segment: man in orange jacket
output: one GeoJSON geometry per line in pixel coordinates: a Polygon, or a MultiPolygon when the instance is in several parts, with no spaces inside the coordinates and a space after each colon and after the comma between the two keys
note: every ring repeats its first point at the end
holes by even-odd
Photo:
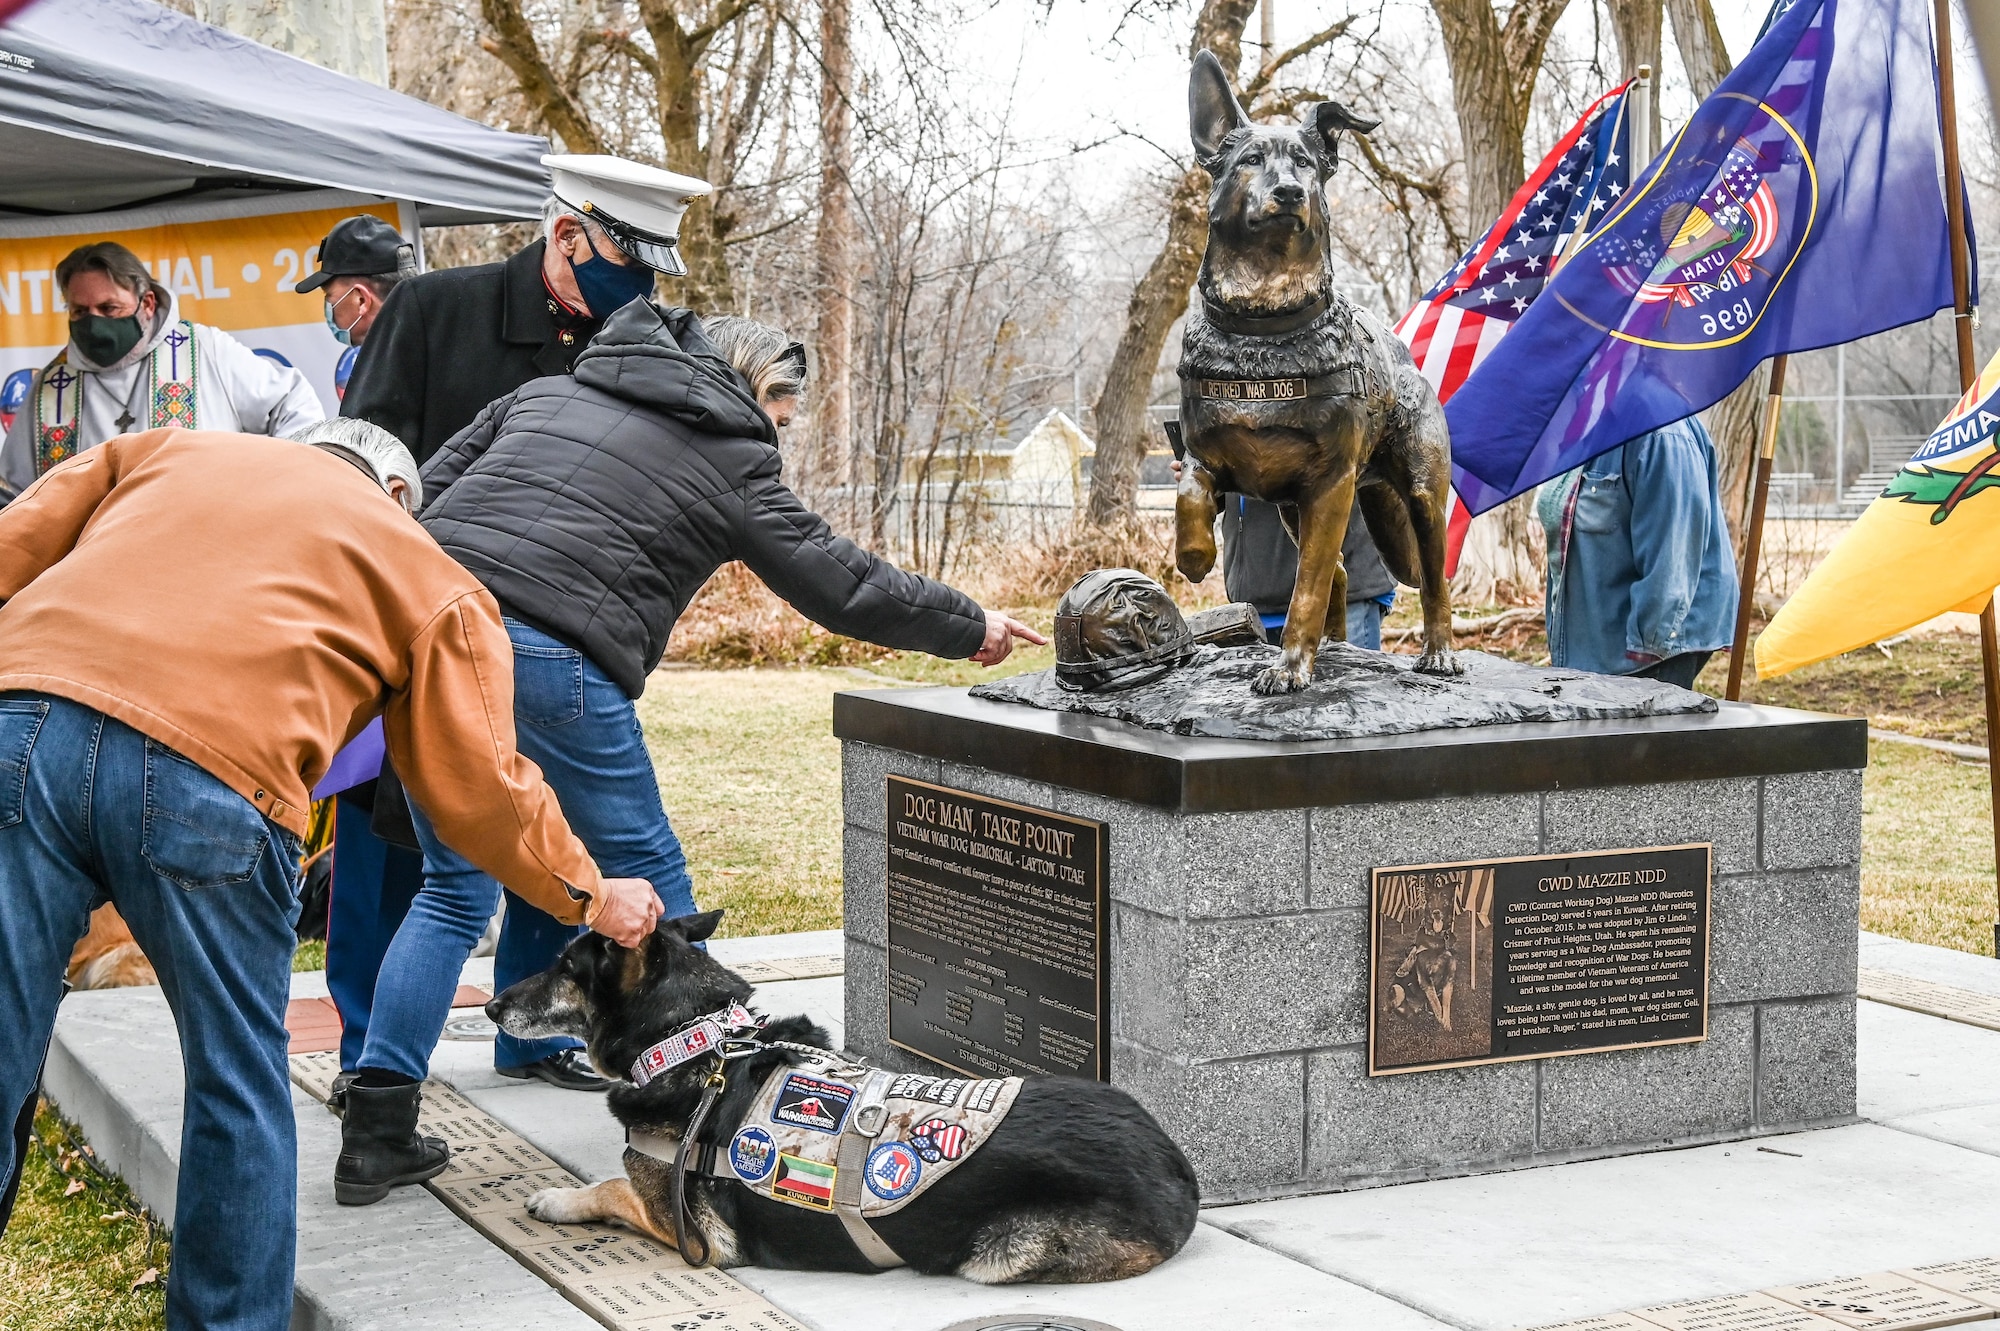
{"type": "MultiPolygon", "coordinates": [[[[0,514],[0,1004],[0,1110],[10,1118],[32,1093],[60,997],[65,962],[95,903],[113,901],[154,963],[180,1031],[187,1086],[167,1324],[175,1331],[283,1331],[291,1322],[297,1159],[284,1033],[300,851],[311,787],[343,744],[379,713],[396,766],[445,841],[539,908],[632,946],[651,931],[660,906],[648,882],[602,878],[534,766],[514,749],[511,648],[496,602],[411,517],[420,485],[406,449],[365,421],[332,421],[302,432],[304,441],[162,429],[115,438],[54,468],[0,514]]],[[[383,1091],[367,1111],[402,1147],[390,1184],[419,1181],[446,1161],[414,1134],[419,1092],[415,1085],[383,1091]]],[[[13,1142],[0,1140],[0,1178],[17,1169],[13,1142]]]]}

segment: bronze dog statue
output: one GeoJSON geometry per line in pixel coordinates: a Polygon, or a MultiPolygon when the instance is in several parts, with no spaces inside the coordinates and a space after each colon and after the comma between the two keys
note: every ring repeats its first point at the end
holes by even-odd
{"type": "Polygon", "coordinates": [[[1300,552],[1280,661],[1252,683],[1259,695],[1297,691],[1310,683],[1322,635],[1346,638],[1346,585],[1341,545],[1356,497],[1389,572],[1420,589],[1425,631],[1417,671],[1445,675],[1461,673],[1451,651],[1451,610],[1444,564],[1450,476],[1449,436],[1441,406],[1404,347],[1379,321],[1354,307],[1332,287],[1324,184],[1336,166],[1339,134],[1375,128],[1332,101],[1312,104],[1298,129],[1251,124],[1230,88],[1218,61],[1204,50],[1195,60],[1190,83],[1191,131],[1198,161],[1212,177],[1209,238],[1198,281],[1200,299],[1187,315],[1180,366],[1182,432],[1187,455],[1177,497],[1177,565],[1196,583],[1215,565],[1218,495],[1231,491],[1277,502],[1300,552]]]}

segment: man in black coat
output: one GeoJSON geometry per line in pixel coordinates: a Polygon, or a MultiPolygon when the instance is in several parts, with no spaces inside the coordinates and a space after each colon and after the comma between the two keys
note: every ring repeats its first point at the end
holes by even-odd
{"type": "MultiPolygon", "coordinates": [[[[341,403],[342,415],[371,421],[404,442],[421,465],[493,401],[540,377],[566,374],[612,310],[654,290],[656,273],[685,274],[673,241],[685,203],[709,188],[702,182],[620,159],[597,156],[549,156],[554,191],[543,212],[542,237],[501,263],[435,271],[400,282],[373,323],[341,403]]],[[[392,769],[342,794],[337,821],[327,963],[329,989],[343,1020],[342,1076],[331,1102],[336,1105],[363,1049],[381,959],[422,881],[422,858],[392,769]]],[[[609,1086],[571,1053],[535,1065],[531,1075],[567,1089],[601,1090],[609,1086]]]]}

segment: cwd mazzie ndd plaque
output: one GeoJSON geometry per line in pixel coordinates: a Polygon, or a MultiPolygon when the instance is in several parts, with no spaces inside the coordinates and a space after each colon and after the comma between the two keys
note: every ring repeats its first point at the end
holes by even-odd
{"type": "Polygon", "coordinates": [[[886,862],[888,1038],[895,1045],[972,1076],[1055,1074],[1109,1080],[1107,842],[1103,823],[890,775],[886,780],[886,862]]]}
{"type": "Polygon", "coordinates": [[[1369,1054],[1370,1075],[1705,1040],[1712,846],[1691,845],[1375,869],[1372,876],[1369,1054]]]}

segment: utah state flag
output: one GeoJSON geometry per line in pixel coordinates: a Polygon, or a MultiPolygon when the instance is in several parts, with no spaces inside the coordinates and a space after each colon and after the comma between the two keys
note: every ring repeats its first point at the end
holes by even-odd
{"type": "Polygon", "coordinates": [[[1928,0],[1795,0],[1599,228],[1584,239],[1508,336],[1446,404],[1460,495],[1479,513],[1640,434],[1703,409],[1725,396],[1767,356],[1834,345],[1927,317],[1952,302],[1935,63],[1928,0]]]}

